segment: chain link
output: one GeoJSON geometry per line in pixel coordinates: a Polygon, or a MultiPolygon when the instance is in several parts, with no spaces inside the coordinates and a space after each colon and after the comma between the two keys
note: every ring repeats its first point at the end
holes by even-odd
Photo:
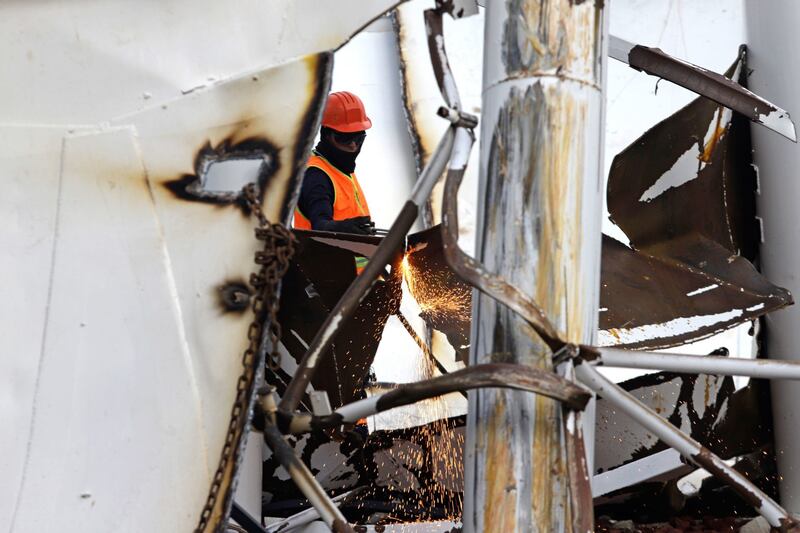
{"type": "Polygon", "coordinates": [[[248,345],[242,357],[243,371],[237,382],[236,395],[222,452],[196,532],[205,532],[217,504],[225,475],[237,447],[238,439],[245,425],[249,406],[250,392],[254,387],[257,368],[255,364],[262,340],[262,324],[267,321],[270,346],[266,364],[273,372],[280,368],[281,360],[278,345],[281,335],[281,327],[278,321],[279,301],[278,284],[289,268],[289,262],[293,254],[296,239],[289,229],[279,223],[271,224],[263,213],[255,184],[244,186],[243,195],[247,207],[258,223],[255,233],[256,239],[263,242],[263,249],[255,253],[255,263],[260,266],[258,272],[251,274],[250,283],[254,290],[252,302],[253,319],[247,330],[248,345]]]}

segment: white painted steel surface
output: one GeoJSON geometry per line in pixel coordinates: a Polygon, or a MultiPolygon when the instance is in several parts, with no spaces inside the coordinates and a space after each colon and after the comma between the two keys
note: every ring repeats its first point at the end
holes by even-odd
{"type": "Polygon", "coordinates": [[[166,2],[140,2],[132,0],[80,0],[72,2],[5,2],[0,19],[0,46],[4,51],[4,60],[0,65],[0,78],[11,82],[0,85],[0,121],[17,124],[91,124],[136,111],[243,73],[257,70],[309,54],[337,48],[359,29],[401,0],[373,0],[367,5],[360,0],[337,0],[336,4],[323,0],[238,0],[222,3],[205,0],[170,0],[166,2]]]}
{"type": "MultiPolygon", "coordinates": [[[[771,282],[789,289],[796,297],[800,292],[800,232],[797,228],[800,193],[797,170],[800,165],[800,147],[763,128],[752,128],[754,155],[759,177],[758,211],[763,220],[763,241],[761,248],[763,272],[771,282]]],[[[800,47],[800,35],[797,30],[797,22],[800,18],[800,4],[789,0],[782,0],[768,3],[746,0],[745,6],[751,74],[750,85],[755,92],[797,114],[800,109],[800,65],[792,52],[800,47]]],[[[781,500],[791,513],[800,513],[800,448],[797,444],[800,425],[800,383],[774,382],[771,386],[776,450],[781,500]]],[[[776,359],[800,360],[800,307],[793,305],[766,317],[766,328],[770,356],[776,359]]]]}
{"type": "Polygon", "coordinates": [[[61,531],[188,531],[195,527],[218,459],[233,398],[249,315],[223,314],[218,307],[216,288],[229,279],[246,279],[253,267],[253,222],[236,208],[178,199],[164,184],[194,171],[195,155],[203,145],[264,135],[276,148],[279,168],[269,181],[264,209],[271,220],[279,219],[294,191],[289,189],[298,145],[304,146],[303,121],[314,123],[320,110],[311,106],[314,94],[328,84],[315,56],[293,61],[306,53],[340,47],[352,34],[395,2],[386,0],[365,6],[354,0],[332,4],[319,0],[227,3],[174,1],[151,4],[119,0],[110,2],[8,3],[0,7],[0,42],[7,53],[0,74],[6,82],[0,89],[0,169],[5,177],[0,204],[0,239],[6,252],[0,260],[0,277],[15,282],[3,284],[0,311],[4,337],[0,418],[8,423],[0,438],[0,467],[6,476],[0,487],[0,529],[21,532],[59,527],[61,531]]]}
{"type": "Polygon", "coordinates": [[[629,351],[609,348],[601,348],[601,364],[605,366],[646,369],[688,373],[699,373],[720,375],[745,376],[756,378],[784,380],[800,380],[800,360],[790,361],[783,361],[762,359],[754,360],[726,357],[668,354],[648,352],[629,351]]]}

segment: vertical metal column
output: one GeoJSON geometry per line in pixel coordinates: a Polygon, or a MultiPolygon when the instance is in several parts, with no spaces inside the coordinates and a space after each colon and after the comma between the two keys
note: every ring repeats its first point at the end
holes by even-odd
{"type": "MultiPolygon", "coordinates": [[[[800,165],[800,148],[775,133],[759,127],[752,127],[755,164],[759,170],[758,212],[763,219],[763,241],[761,252],[763,272],[772,283],[789,289],[797,299],[800,292],[800,236],[797,207],[800,202],[800,183],[797,178],[797,170],[800,165]]],[[[797,31],[800,4],[791,0],[777,0],[768,4],[752,0],[744,2],[748,39],[748,67],[753,69],[748,86],[758,94],[790,110],[800,109],[800,65],[788,51],[799,49],[800,37],[797,31]]],[[[800,425],[800,384],[789,381],[775,381],[771,383],[776,455],[778,465],[781,502],[790,513],[800,514],[800,448],[797,444],[800,425]]],[[[800,307],[795,305],[767,315],[767,351],[770,357],[781,359],[798,359],[800,343],[800,307]]]]}
{"type": "MultiPolygon", "coordinates": [[[[483,105],[477,256],[489,268],[535,299],[565,337],[572,342],[594,342],[599,296],[602,163],[604,32],[603,2],[559,0],[500,0],[486,3],[483,105]]],[[[561,406],[548,398],[517,392],[491,390],[471,393],[466,443],[464,531],[529,531],[556,532],[572,530],[561,406]]],[[[476,292],[474,298],[471,363],[513,362],[551,369],[551,353],[529,326],[509,309],[476,292]]]]}

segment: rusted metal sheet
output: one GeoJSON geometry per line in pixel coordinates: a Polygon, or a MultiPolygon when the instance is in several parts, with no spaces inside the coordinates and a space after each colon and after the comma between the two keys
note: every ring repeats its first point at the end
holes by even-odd
{"type": "MultiPolygon", "coordinates": [[[[788,112],[758,96],[730,78],[673,57],[659,49],[630,43],[618,38],[611,36],[609,50],[611,57],[628,64],[635,69],[673,82],[738,112],[754,122],[765,126],[796,142],[795,126],[788,112]]],[[[744,57],[746,53],[746,46],[741,46],[739,56],[744,57]]]]}
{"type": "Polygon", "coordinates": [[[603,346],[624,346],[630,348],[660,348],[678,345],[704,338],[792,303],[791,295],[785,290],[771,284],[745,259],[732,253],[715,242],[695,234],[664,243],[659,249],[664,254],[654,255],[635,251],[604,235],[601,296],[599,344],[603,346]]]}
{"type": "MultiPolygon", "coordinates": [[[[687,233],[696,232],[718,243],[734,253],[741,249],[741,255],[753,259],[760,235],[754,218],[756,178],[752,163],[749,123],[726,108],[702,96],[650,129],[614,158],[609,174],[607,194],[609,212],[612,219],[627,235],[635,249],[642,250],[649,246],[687,233]]],[[[744,56],[740,56],[726,72],[726,76],[745,81],[746,71],[744,56]]]]}
{"type": "MultiPolygon", "coordinates": [[[[616,157],[611,168],[608,184],[608,204],[611,217],[627,234],[636,253],[613,240],[605,239],[601,314],[602,344],[616,344],[639,348],[671,346],[707,336],[793,302],[788,291],[772,285],[757,272],[747,260],[755,258],[761,231],[755,218],[756,178],[752,164],[748,121],[708,98],[699,98],[654,127],[616,157]]],[[[747,77],[743,51],[727,72],[727,76],[744,82],[747,77]]]]}

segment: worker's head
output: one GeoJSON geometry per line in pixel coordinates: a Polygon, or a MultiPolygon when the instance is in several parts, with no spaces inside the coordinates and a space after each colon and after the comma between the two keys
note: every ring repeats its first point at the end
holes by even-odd
{"type": "Polygon", "coordinates": [[[328,98],[322,121],[322,136],[337,149],[344,152],[355,153],[359,152],[366,135],[366,130],[370,128],[372,124],[366,113],[363,103],[359,97],[349,92],[344,91],[331,93],[328,98]]]}

